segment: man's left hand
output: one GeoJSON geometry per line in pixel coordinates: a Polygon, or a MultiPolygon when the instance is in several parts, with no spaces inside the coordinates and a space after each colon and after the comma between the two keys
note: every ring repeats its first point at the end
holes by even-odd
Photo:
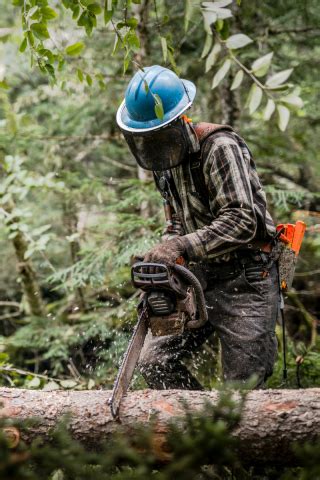
{"type": "Polygon", "coordinates": [[[165,241],[155,246],[150,250],[146,254],[144,258],[144,262],[163,263],[167,265],[174,265],[179,257],[184,256],[185,252],[185,248],[181,239],[179,237],[169,240],[165,241]]]}

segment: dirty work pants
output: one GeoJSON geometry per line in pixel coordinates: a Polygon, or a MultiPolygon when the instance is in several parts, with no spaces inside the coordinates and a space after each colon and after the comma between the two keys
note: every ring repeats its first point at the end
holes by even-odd
{"type": "Polygon", "coordinates": [[[208,309],[209,320],[203,327],[196,330],[186,330],[183,334],[154,337],[149,332],[140,358],[140,370],[150,388],[157,389],[178,389],[201,390],[202,386],[183,364],[183,360],[192,357],[211,334],[216,331],[221,344],[222,363],[224,380],[233,381],[245,381],[255,374],[258,378],[256,386],[263,387],[264,382],[272,373],[277,351],[277,343],[275,335],[275,326],[279,305],[279,292],[277,266],[274,262],[268,265],[268,274],[264,274],[269,256],[263,253],[256,254],[252,253],[243,257],[235,259],[227,263],[201,267],[202,279],[205,285],[205,296],[208,309]]]}

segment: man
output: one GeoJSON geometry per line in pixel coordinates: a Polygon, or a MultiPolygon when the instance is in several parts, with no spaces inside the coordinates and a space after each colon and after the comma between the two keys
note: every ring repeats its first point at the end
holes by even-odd
{"type": "Polygon", "coordinates": [[[257,387],[261,387],[272,371],[277,349],[275,326],[279,301],[279,291],[277,269],[272,250],[275,228],[266,207],[266,201],[250,151],[243,140],[230,127],[204,123],[194,125],[184,114],[195,98],[196,88],[190,81],[179,79],[174,72],[159,66],[152,66],[136,73],[129,84],[123,101],[117,113],[117,121],[132,152],[140,166],[153,172],[158,189],[173,208],[173,222],[167,229],[165,239],[145,254],[144,261],[174,264],[178,257],[184,257],[201,280],[205,293],[210,321],[196,331],[188,330],[182,335],[148,338],[140,359],[140,369],[150,388],[180,388],[197,390],[203,388],[182,362],[193,355],[215,330],[220,339],[224,380],[246,381],[254,374],[257,379],[257,387]]]}

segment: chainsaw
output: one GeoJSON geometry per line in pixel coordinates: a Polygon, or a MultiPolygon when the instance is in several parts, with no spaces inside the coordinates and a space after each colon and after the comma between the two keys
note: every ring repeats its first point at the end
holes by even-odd
{"type": "Polygon", "coordinates": [[[202,286],[196,276],[188,269],[181,265],[167,266],[163,264],[155,263],[138,262],[132,266],[131,275],[133,286],[143,291],[138,306],[138,320],[124,356],[115,382],[109,404],[113,418],[119,419],[119,412],[121,401],[128,389],[141,353],[148,330],[149,328],[153,336],[176,335],[181,334],[187,329],[195,329],[204,325],[208,318],[202,286]]]}

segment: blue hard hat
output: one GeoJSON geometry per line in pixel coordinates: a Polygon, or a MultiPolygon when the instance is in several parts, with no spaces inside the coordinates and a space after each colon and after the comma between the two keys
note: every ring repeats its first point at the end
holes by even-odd
{"type": "Polygon", "coordinates": [[[153,130],[170,123],[190,107],[195,97],[196,91],[195,85],[191,81],[180,79],[172,70],[156,65],[138,71],[131,80],[127,88],[124,99],[117,112],[117,122],[122,130],[134,132],[153,130]],[[155,111],[155,93],[161,98],[164,114],[162,119],[157,118],[155,111]]]}

